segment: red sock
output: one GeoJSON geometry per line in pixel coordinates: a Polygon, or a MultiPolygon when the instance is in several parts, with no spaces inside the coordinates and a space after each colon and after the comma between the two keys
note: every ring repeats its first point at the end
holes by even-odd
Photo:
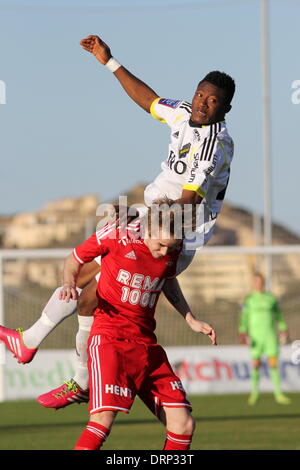
{"type": "Polygon", "coordinates": [[[165,442],[163,450],[188,450],[190,449],[190,445],[192,441],[192,435],[182,435],[173,433],[169,431],[167,431],[166,441],[165,442]]]}
{"type": "Polygon", "coordinates": [[[89,421],[86,428],[81,435],[75,446],[74,450],[99,450],[103,443],[107,438],[110,432],[110,430],[103,426],[95,422],[89,421]]]}

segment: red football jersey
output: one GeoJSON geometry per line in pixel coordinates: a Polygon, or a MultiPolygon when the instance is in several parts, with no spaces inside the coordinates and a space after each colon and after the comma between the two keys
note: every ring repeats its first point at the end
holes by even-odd
{"type": "Polygon", "coordinates": [[[76,260],[81,264],[92,261],[96,257],[101,255],[101,273],[97,289],[99,303],[94,315],[95,319],[92,328],[91,334],[101,334],[123,339],[128,338],[148,344],[152,344],[157,342],[154,332],[156,325],[154,315],[157,302],[165,280],[175,276],[177,260],[181,250],[182,243],[170,253],[159,259],[155,259],[151,254],[143,239],[137,237],[139,230],[139,224],[129,224],[120,238],[120,231],[112,226],[107,225],[101,230],[94,234],[80,246],[74,248],[73,253],[76,260]]]}

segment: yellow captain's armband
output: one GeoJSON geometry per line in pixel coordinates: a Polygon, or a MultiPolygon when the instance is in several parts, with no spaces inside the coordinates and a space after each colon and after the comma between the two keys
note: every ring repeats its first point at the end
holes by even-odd
{"type": "Polygon", "coordinates": [[[183,189],[190,190],[190,191],[194,191],[200,196],[203,198],[206,196],[206,192],[201,189],[198,185],[186,184],[184,186],[183,184],[183,189]]]}
{"type": "Polygon", "coordinates": [[[154,109],[155,105],[161,98],[159,97],[160,98],[156,98],[152,103],[150,107],[150,112],[153,118],[160,121],[164,123],[166,123],[166,121],[162,118],[161,118],[156,114],[154,109]]]}

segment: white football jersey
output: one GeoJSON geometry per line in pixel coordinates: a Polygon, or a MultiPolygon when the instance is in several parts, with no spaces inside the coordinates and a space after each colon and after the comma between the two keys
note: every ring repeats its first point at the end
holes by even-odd
{"type": "Polygon", "coordinates": [[[151,113],[154,118],[169,125],[171,129],[171,141],[169,146],[167,159],[162,162],[161,167],[162,171],[155,179],[153,183],[149,184],[145,189],[145,203],[149,206],[153,201],[167,196],[171,199],[180,199],[183,189],[195,191],[202,197],[205,209],[205,219],[206,229],[202,228],[207,233],[214,225],[217,214],[221,209],[229,179],[230,167],[233,155],[233,142],[227,131],[225,120],[220,122],[209,125],[196,125],[190,121],[191,115],[191,104],[187,102],[162,98],[158,98],[151,104],[151,113]]]}

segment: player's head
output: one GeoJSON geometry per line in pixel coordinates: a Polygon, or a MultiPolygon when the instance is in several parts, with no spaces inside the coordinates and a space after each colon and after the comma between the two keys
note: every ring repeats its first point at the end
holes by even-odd
{"type": "Polygon", "coordinates": [[[259,272],[255,272],[253,278],[253,287],[255,291],[262,292],[265,290],[265,280],[263,275],[259,272]]]}
{"type": "Polygon", "coordinates": [[[223,72],[213,71],[207,74],[199,83],[195,92],[192,103],[192,113],[191,120],[197,124],[210,124],[221,121],[224,119],[226,113],[230,111],[231,107],[231,103],[235,90],[235,82],[229,75],[223,72]]]}
{"type": "Polygon", "coordinates": [[[184,213],[182,206],[167,198],[155,201],[149,209],[147,214],[144,241],[149,250],[154,258],[161,258],[175,249],[180,249],[185,228],[184,223],[185,220],[184,213]]]}

